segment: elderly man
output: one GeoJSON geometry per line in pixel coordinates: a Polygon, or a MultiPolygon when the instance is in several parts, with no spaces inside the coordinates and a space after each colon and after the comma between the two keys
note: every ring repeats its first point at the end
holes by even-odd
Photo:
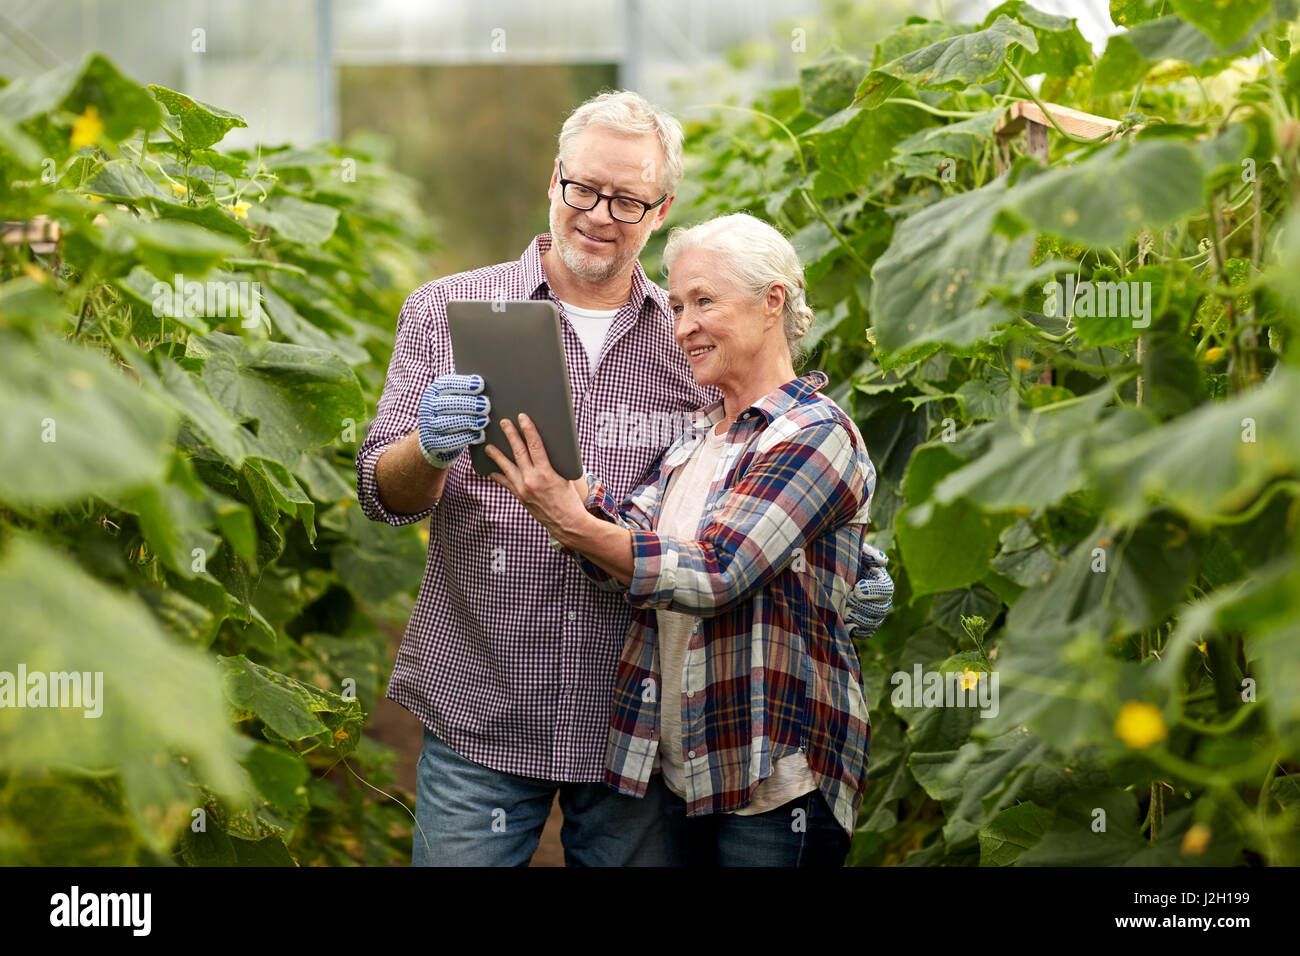
{"type": "Polygon", "coordinates": [[[558,307],[584,462],[617,501],[637,487],[661,453],[688,426],[690,413],[720,399],[717,389],[699,387],[674,336],[666,293],[646,276],[637,259],[650,234],[663,224],[682,174],[681,126],[633,92],[604,93],[579,106],[564,123],[550,185],[550,232],[535,237],[520,259],[429,282],[409,296],[399,316],[394,351],[374,421],[357,454],[358,495],[367,517],[399,526],[431,517],[427,568],[387,693],[425,724],[424,744],[419,763],[413,861],[417,865],[525,865],[532,856],[557,790],[565,821],[561,835],[569,865],[665,865],[681,861],[664,833],[665,789],[657,774],[643,798],[618,794],[602,782],[615,675],[632,614],[622,597],[600,590],[548,543],[547,534],[503,488],[474,472],[463,448],[482,439],[490,412],[479,377],[453,371],[445,307],[451,299],[545,299],[558,307]]]}

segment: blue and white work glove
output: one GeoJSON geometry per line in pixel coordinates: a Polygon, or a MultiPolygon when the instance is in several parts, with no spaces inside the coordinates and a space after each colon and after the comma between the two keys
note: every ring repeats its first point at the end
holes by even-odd
{"type": "Polygon", "coordinates": [[[484,379],[478,375],[459,375],[455,373],[434,378],[421,397],[418,415],[418,432],[421,451],[427,461],[436,468],[449,468],[467,445],[484,443],[491,409],[489,400],[484,394],[484,379]]]}
{"type": "Polygon", "coordinates": [[[864,640],[874,634],[891,608],[894,585],[892,578],[885,569],[888,560],[885,554],[864,541],[862,547],[862,578],[857,581],[849,596],[845,611],[845,622],[852,638],[864,640]]]}

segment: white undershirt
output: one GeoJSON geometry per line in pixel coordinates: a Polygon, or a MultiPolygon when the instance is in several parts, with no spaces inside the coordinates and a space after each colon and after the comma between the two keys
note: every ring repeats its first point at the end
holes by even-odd
{"type": "Polygon", "coordinates": [[[605,337],[619,309],[598,311],[581,308],[560,299],[568,318],[586,350],[592,367],[596,365],[605,337]]]}

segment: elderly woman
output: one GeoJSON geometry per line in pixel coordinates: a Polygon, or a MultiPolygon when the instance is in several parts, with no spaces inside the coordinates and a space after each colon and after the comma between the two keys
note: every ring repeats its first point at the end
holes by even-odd
{"type": "Polygon", "coordinates": [[[676,340],[687,355],[698,383],[719,387],[723,401],[696,412],[694,426],[666,450],[651,478],[619,506],[592,475],[571,484],[552,471],[536,429],[521,414],[519,431],[502,421],[516,460],[488,447],[502,473],[494,476],[546,527],[556,546],[577,557],[584,571],[606,589],[620,589],[638,611],[619,664],[606,765],[606,782],[620,792],[641,796],[656,769],[672,793],[668,826],[688,862],[709,865],[839,866],[846,860],[866,779],[870,727],[858,658],[846,621],[846,604],[857,577],[875,476],[860,434],[850,417],[819,391],[828,381],[819,370],[797,377],[793,365],[798,341],[811,326],[802,268],[791,245],[775,228],[739,213],[671,234],[664,254],[676,340]]]}

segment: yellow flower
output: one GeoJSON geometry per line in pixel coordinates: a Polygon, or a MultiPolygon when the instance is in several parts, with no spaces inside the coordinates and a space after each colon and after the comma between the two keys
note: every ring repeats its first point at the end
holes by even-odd
{"type": "Polygon", "coordinates": [[[1014,360],[1014,365],[1017,369],[1024,370],[1028,370],[1032,368],[1032,364],[1029,360],[1022,358],[1014,360]]]}
{"type": "Polygon", "coordinates": [[[1198,855],[1204,852],[1209,843],[1211,836],[1211,830],[1207,825],[1198,822],[1189,827],[1184,836],[1181,847],[1183,854],[1198,855]]]}
{"type": "Polygon", "coordinates": [[[103,122],[99,119],[98,110],[94,105],[88,105],[85,110],[74,122],[71,135],[71,148],[77,150],[87,146],[93,146],[97,144],[105,129],[103,122]]]}
{"type": "Polygon", "coordinates": [[[1151,704],[1128,700],[1123,706],[1114,726],[1114,732],[1126,745],[1134,749],[1144,749],[1167,737],[1167,731],[1160,709],[1151,704]]]}
{"type": "Polygon", "coordinates": [[[239,219],[247,219],[247,211],[251,208],[249,204],[242,201],[238,201],[231,206],[228,207],[235,217],[239,219]]]}
{"type": "Polygon", "coordinates": [[[963,690],[967,690],[976,685],[978,681],[978,672],[968,669],[964,669],[961,674],[961,684],[963,690]]]}
{"type": "Polygon", "coordinates": [[[171,183],[172,190],[181,195],[184,195],[188,192],[187,187],[179,183],[171,183]]]}
{"type": "Polygon", "coordinates": [[[1196,645],[1197,648],[1203,655],[1207,655],[1207,643],[1203,641],[1196,645]]]}
{"type": "Polygon", "coordinates": [[[1224,354],[1224,348],[1215,346],[1206,350],[1205,355],[1206,360],[1210,362],[1218,361],[1224,354]]]}

